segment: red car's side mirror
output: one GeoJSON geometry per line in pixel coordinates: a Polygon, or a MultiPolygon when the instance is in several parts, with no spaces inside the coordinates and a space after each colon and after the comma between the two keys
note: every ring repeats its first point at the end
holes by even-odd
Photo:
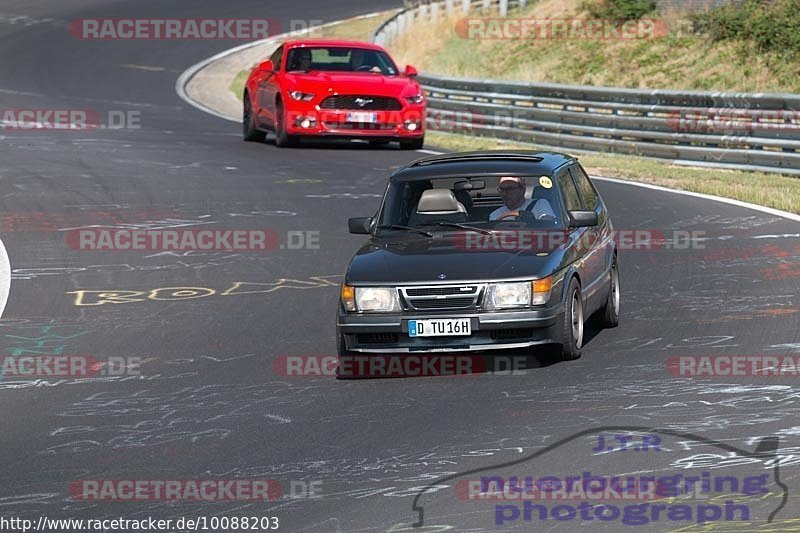
{"type": "Polygon", "coordinates": [[[408,77],[414,77],[418,76],[418,72],[416,68],[414,66],[410,65],[406,65],[405,70],[405,76],[408,77]]]}
{"type": "Polygon", "coordinates": [[[275,71],[275,67],[273,61],[269,60],[263,62],[258,65],[258,69],[259,71],[268,72],[273,72],[275,71]]]}

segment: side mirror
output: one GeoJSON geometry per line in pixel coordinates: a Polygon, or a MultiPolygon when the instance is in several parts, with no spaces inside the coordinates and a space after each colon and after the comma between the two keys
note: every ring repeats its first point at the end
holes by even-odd
{"type": "Polygon", "coordinates": [[[418,76],[418,72],[416,68],[414,66],[410,65],[406,65],[405,70],[405,76],[408,77],[414,77],[418,76]]]}
{"type": "Polygon", "coordinates": [[[372,222],[372,217],[358,217],[354,218],[348,218],[348,227],[349,233],[354,234],[369,234],[370,226],[372,222]]]}
{"type": "Polygon", "coordinates": [[[598,217],[596,211],[575,211],[568,211],[571,223],[570,224],[571,227],[590,227],[598,225],[598,217]]]}
{"type": "Polygon", "coordinates": [[[274,72],[275,68],[274,64],[272,60],[268,60],[263,62],[258,65],[258,69],[259,71],[268,72],[274,72]]]}

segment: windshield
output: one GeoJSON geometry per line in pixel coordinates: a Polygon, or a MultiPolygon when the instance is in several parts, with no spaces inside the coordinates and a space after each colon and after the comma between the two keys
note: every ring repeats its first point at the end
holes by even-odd
{"type": "Polygon", "coordinates": [[[397,75],[398,71],[396,65],[386,53],[376,50],[358,48],[323,46],[315,46],[313,47],[300,47],[290,50],[287,61],[287,71],[293,72],[324,71],[347,72],[359,72],[367,74],[397,75]]]}
{"type": "Polygon", "coordinates": [[[458,225],[483,229],[507,229],[516,227],[542,229],[565,227],[558,188],[553,186],[555,179],[551,176],[541,181],[549,187],[540,185],[540,177],[519,177],[511,179],[503,178],[502,184],[497,176],[469,178],[444,178],[391,183],[386,193],[378,223],[380,227],[399,226],[424,229],[429,232],[454,231],[458,225]]]}

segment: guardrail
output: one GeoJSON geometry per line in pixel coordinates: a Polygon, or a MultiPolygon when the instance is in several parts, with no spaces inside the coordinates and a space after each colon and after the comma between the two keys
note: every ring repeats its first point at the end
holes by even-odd
{"type": "MultiPolygon", "coordinates": [[[[428,95],[428,129],[527,142],[557,148],[620,153],[726,167],[777,172],[800,175],[800,94],[758,94],[663,90],[649,90],[452,78],[426,74],[418,77],[428,95]]],[[[420,15],[431,21],[432,5],[454,6],[454,1],[410,7],[388,21],[376,31],[373,41],[386,44],[420,15]]],[[[495,2],[470,2],[470,6],[500,8],[495,2]]]]}

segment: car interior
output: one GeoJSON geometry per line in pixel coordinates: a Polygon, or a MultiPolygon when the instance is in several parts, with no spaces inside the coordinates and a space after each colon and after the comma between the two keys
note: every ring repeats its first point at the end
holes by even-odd
{"type": "MultiPolygon", "coordinates": [[[[461,223],[488,222],[490,213],[503,205],[502,199],[497,192],[498,179],[494,177],[488,178],[454,178],[427,180],[408,182],[398,189],[399,195],[385,207],[384,218],[400,225],[415,226],[440,222],[461,223]]],[[[526,187],[525,198],[546,199],[558,212],[558,198],[555,188],[546,188],[531,183],[530,178],[526,187]]]]}
{"type": "MultiPolygon", "coordinates": [[[[356,70],[351,61],[352,48],[305,48],[312,53],[311,70],[350,72],[367,71],[371,67],[378,67],[382,74],[391,75],[396,73],[395,69],[384,55],[371,50],[364,50],[363,70],[356,70]]],[[[287,71],[300,69],[299,50],[292,50],[287,65],[287,71]]]]}

